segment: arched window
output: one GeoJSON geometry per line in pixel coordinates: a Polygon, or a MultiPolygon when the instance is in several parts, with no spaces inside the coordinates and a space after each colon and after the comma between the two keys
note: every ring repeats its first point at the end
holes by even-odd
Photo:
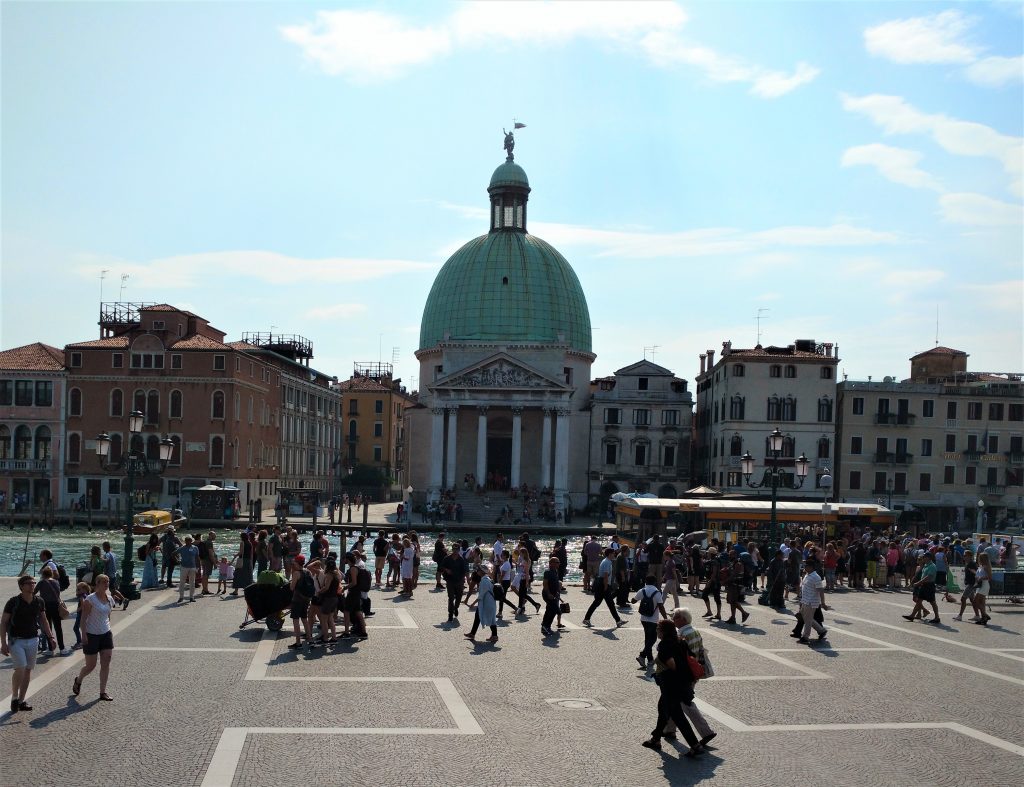
{"type": "Polygon", "coordinates": [[[26,425],[21,425],[16,428],[14,435],[14,458],[23,460],[30,458],[31,452],[31,442],[32,444],[31,432],[26,425]]]}
{"type": "Polygon", "coordinates": [[[170,461],[170,465],[181,465],[181,437],[178,435],[172,435],[170,438],[174,446],[170,461]]]}
{"type": "Polygon", "coordinates": [[[247,422],[252,425],[254,416],[254,398],[250,394],[248,401],[247,418],[247,422]]]}
{"type": "Polygon", "coordinates": [[[240,465],[239,448],[239,441],[236,437],[231,445],[233,456],[233,464],[234,468],[238,469],[240,465]]]}
{"type": "Polygon", "coordinates": [[[146,439],[145,455],[147,460],[155,461],[159,460],[159,447],[160,441],[158,436],[151,434],[146,439]]]}
{"type": "Polygon", "coordinates": [[[159,424],[159,419],[160,401],[159,392],[155,390],[150,390],[147,395],[147,406],[145,411],[146,415],[146,423],[151,424],[159,424]]]}
{"type": "Polygon", "coordinates": [[[172,390],[170,394],[169,409],[169,418],[182,419],[182,392],[179,390],[172,390]]]}
{"type": "Polygon", "coordinates": [[[238,392],[235,392],[234,397],[234,417],[236,421],[240,421],[241,412],[240,395],[238,392]]]}
{"type": "Polygon", "coordinates": [[[82,416],[82,391],[78,388],[72,388],[69,392],[69,416],[82,416]]]}
{"type": "Polygon", "coordinates": [[[215,436],[211,439],[210,458],[210,465],[214,467],[219,467],[223,466],[224,460],[224,441],[222,436],[215,436]]]}
{"type": "Polygon", "coordinates": [[[211,413],[211,417],[214,419],[224,419],[225,415],[225,402],[224,393],[219,390],[213,392],[212,396],[211,413]]]}
{"type": "Polygon", "coordinates": [[[48,460],[51,455],[51,430],[46,425],[41,425],[36,429],[34,451],[34,458],[37,460],[48,460]]]}
{"type": "Polygon", "coordinates": [[[796,371],[796,367],[793,365],[787,365],[785,368],[785,378],[796,378],[797,374],[796,371]]]}
{"type": "Polygon", "coordinates": [[[111,391],[110,402],[110,417],[123,417],[124,413],[124,397],[122,389],[114,389],[111,391]]]}
{"type": "Polygon", "coordinates": [[[121,433],[115,433],[110,435],[111,439],[108,461],[112,463],[119,462],[122,456],[123,446],[123,439],[121,433]]]}
{"type": "Polygon", "coordinates": [[[247,467],[249,468],[253,467],[253,449],[252,442],[250,439],[247,444],[247,467]]]}
{"type": "Polygon", "coordinates": [[[780,400],[775,396],[773,396],[768,399],[767,406],[767,421],[779,421],[782,417],[782,409],[780,400]]]}
{"type": "Polygon", "coordinates": [[[796,421],[796,400],[792,397],[787,397],[782,403],[781,421],[796,421]]]}
{"type": "Polygon", "coordinates": [[[784,458],[791,458],[795,457],[795,439],[789,436],[783,437],[781,457],[784,458]]]}
{"type": "Polygon", "coordinates": [[[6,459],[11,457],[11,433],[9,428],[5,425],[0,425],[0,459],[6,459]]]}
{"type": "Polygon", "coordinates": [[[737,434],[730,439],[730,456],[741,456],[743,452],[743,441],[741,436],[737,434]]]}
{"type": "Polygon", "coordinates": [[[81,459],[81,436],[77,433],[71,433],[68,437],[68,463],[79,463],[81,459]]]}
{"type": "Polygon", "coordinates": [[[782,370],[780,365],[770,365],[770,377],[775,378],[780,378],[782,375],[782,370]]]}
{"type": "Polygon", "coordinates": [[[133,410],[144,413],[146,408],[146,398],[145,391],[138,389],[133,393],[133,410]]]}
{"type": "Polygon", "coordinates": [[[354,439],[357,435],[357,421],[353,418],[349,423],[349,437],[354,439]]]}
{"type": "Polygon", "coordinates": [[[833,418],[833,405],[832,400],[828,397],[822,397],[818,402],[818,422],[831,422],[833,418]]]}
{"type": "Polygon", "coordinates": [[[821,375],[820,375],[822,379],[832,379],[833,375],[833,371],[831,367],[821,367],[821,375]]]}
{"type": "Polygon", "coordinates": [[[829,458],[830,454],[830,440],[826,437],[820,437],[817,443],[817,454],[818,458],[829,458]]]}
{"type": "Polygon", "coordinates": [[[745,373],[745,368],[743,364],[733,364],[733,373],[734,377],[743,377],[745,373]]]}
{"type": "Polygon", "coordinates": [[[729,416],[731,420],[743,420],[745,417],[745,401],[744,397],[736,395],[731,398],[729,408],[729,416]]]}
{"type": "Polygon", "coordinates": [[[138,434],[131,435],[130,444],[130,450],[133,454],[140,455],[144,453],[145,443],[142,435],[138,434]]]}

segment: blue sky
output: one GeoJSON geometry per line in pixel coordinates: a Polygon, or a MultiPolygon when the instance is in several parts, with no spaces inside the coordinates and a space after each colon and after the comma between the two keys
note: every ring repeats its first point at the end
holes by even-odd
{"type": "Polygon", "coordinates": [[[2,303],[0,346],[42,341],[58,345],[95,337],[102,270],[105,300],[116,299],[126,272],[125,300],[173,302],[204,315],[235,339],[245,330],[295,332],[314,341],[316,367],[346,378],[354,361],[398,358],[395,371],[415,386],[419,317],[436,270],[460,244],[486,231],[487,179],[503,158],[501,130],[516,118],[528,126],[517,134],[516,159],[531,176],[530,230],[562,250],[583,283],[594,324],[595,377],[647,356],[691,380],[698,371],[697,354],[728,339],[737,347],[754,345],[759,308],[765,345],[807,338],[837,342],[849,377],[907,376],[909,356],[935,344],[937,312],[939,342],[971,353],[971,369],[1024,371],[1022,12],[1018,3],[490,3],[478,4],[4,3],[2,7],[2,303]]]}

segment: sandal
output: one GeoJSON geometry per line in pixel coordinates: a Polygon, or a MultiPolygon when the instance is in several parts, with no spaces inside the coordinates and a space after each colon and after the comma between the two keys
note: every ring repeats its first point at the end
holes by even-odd
{"type": "Polygon", "coordinates": [[[74,696],[79,696],[81,689],[81,680],[79,677],[75,677],[73,684],[73,688],[72,690],[74,696]]]}
{"type": "Polygon", "coordinates": [[[109,695],[105,693],[101,693],[98,698],[102,701],[112,702],[113,698],[109,696],[109,695]]]}

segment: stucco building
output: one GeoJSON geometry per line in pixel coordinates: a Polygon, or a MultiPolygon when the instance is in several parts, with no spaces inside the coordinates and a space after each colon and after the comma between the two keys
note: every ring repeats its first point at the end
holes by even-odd
{"type": "Polygon", "coordinates": [[[839,456],[835,473],[836,495],[848,501],[888,502],[891,495],[893,507],[907,512],[904,517],[936,529],[975,528],[980,514],[990,526],[1024,514],[1024,385],[1021,373],[991,373],[967,371],[967,352],[939,346],[912,357],[910,378],[840,382],[837,394],[839,456]]]}
{"type": "Polygon", "coordinates": [[[587,503],[590,373],[593,360],[589,310],[578,278],[566,259],[551,245],[527,232],[527,202],[531,190],[525,171],[514,162],[510,146],[508,157],[494,172],[489,184],[489,231],[455,251],[437,275],[425,304],[416,356],[420,364],[419,406],[409,411],[407,434],[413,447],[410,453],[410,479],[418,501],[460,484],[471,473],[481,485],[491,479],[502,485],[551,488],[558,510],[587,503]]]}
{"type": "Polygon", "coordinates": [[[58,502],[63,481],[63,465],[59,460],[64,442],[64,408],[66,400],[66,374],[63,351],[39,342],[0,352],[0,488],[8,508],[12,508],[16,497],[26,504],[39,505],[47,501],[58,502]]]}
{"type": "Polygon", "coordinates": [[[768,436],[776,427],[783,432],[783,449],[779,463],[791,484],[795,482],[794,471],[795,459],[803,453],[811,461],[811,468],[807,479],[799,490],[783,490],[781,494],[796,498],[821,496],[816,479],[834,465],[836,373],[839,349],[831,343],[819,343],[813,340],[797,340],[792,344],[782,347],[757,345],[748,349],[733,349],[731,341],[723,342],[721,356],[716,362],[714,349],[700,355],[700,373],[696,379],[697,387],[694,475],[698,481],[724,490],[738,492],[747,488],[740,469],[740,457],[748,450],[755,460],[755,481],[759,481],[768,462],[768,436]]]}
{"type": "Polygon", "coordinates": [[[616,492],[641,491],[668,498],[677,497],[690,486],[690,442],[694,401],[685,381],[675,376],[670,370],[644,359],[618,370],[612,376],[595,379],[591,385],[590,494],[605,499],[616,492]]]}

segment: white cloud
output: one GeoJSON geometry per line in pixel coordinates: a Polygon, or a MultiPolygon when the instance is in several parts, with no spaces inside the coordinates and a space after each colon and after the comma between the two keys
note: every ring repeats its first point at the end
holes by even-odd
{"type": "Polygon", "coordinates": [[[814,79],[821,72],[816,68],[800,61],[792,74],[770,70],[718,52],[707,47],[689,44],[678,34],[666,32],[652,32],[641,39],[641,46],[653,64],[662,67],[686,65],[698,68],[712,81],[750,83],[750,92],[763,98],[777,98],[814,79]]]}
{"type": "Polygon", "coordinates": [[[356,258],[332,258],[304,259],[266,251],[223,251],[180,255],[141,262],[86,255],[79,255],[78,273],[85,278],[96,279],[102,269],[114,269],[129,274],[131,286],[154,290],[207,286],[212,273],[225,278],[255,279],[269,284],[288,285],[300,282],[322,284],[348,284],[382,278],[394,275],[437,272],[439,265],[417,261],[356,258]]]}
{"type": "Polygon", "coordinates": [[[872,54],[901,64],[920,63],[950,63],[965,64],[973,62],[977,56],[977,48],[961,40],[973,24],[973,20],[956,10],[947,10],[932,16],[894,20],[864,30],[865,47],[872,54]]]}
{"type": "Polygon", "coordinates": [[[959,224],[978,226],[1019,226],[1024,224],[1024,207],[1020,204],[1012,204],[974,193],[952,193],[943,195],[940,199],[940,208],[945,220],[959,224]]]}
{"type": "Polygon", "coordinates": [[[416,27],[406,24],[400,17],[375,11],[318,11],[314,21],[282,27],[281,34],[287,40],[298,45],[309,60],[331,75],[345,75],[357,82],[393,78],[413,66],[428,62],[449,52],[452,47],[448,30],[428,27],[416,27]]]}
{"type": "Polygon", "coordinates": [[[1007,311],[1018,316],[1024,313],[1024,279],[1006,281],[981,284],[962,284],[959,289],[968,295],[967,302],[974,303],[986,310],[994,310],[1007,311]]]}
{"type": "Polygon", "coordinates": [[[916,167],[922,156],[921,152],[880,144],[869,144],[848,148],[841,157],[841,166],[846,167],[864,165],[873,166],[888,180],[914,188],[925,188],[943,192],[941,184],[928,173],[916,167]]]}
{"type": "Polygon", "coordinates": [[[1002,134],[983,124],[951,118],[943,114],[927,114],[908,103],[901,97],[877,94],[859,97],[840,94],[844,109],[865,115],[887,134],[927,134],[945,150],[956,155],[994,158],[1001,162],[1011,181],[1011,189],[1015,194],[1022,195],[1022,175],[1024,171],[1024,139],[1002,134]]]}
{"type": "Polygon", "coordinates": [[[979,85],[991,87],[999,87],[1008,83],[1024,79],[1024,56],[1009,57],[995,56],[989,56],[969,65],[965,72],[969,79],[979,85]]]}
{"type": "Polygon", "coordinates": [[[998,87],[1024,78],[1024,61],[1023,57],[982,56],[984,49],[969,40],[966,36],[975,23],[975,18],[967,16],[958,10],[947,10],[931,16],[893,20],[864,30],[865,47],[871,54],[901,64],[952,64],[965,66],[963,73],[966,78],[976,84],[988,87],[998,87]]]}
{"type": "Polygon", "coordinates": [[[450,16],[434,25],[418,25],[402,16],[376,11],[318,11],[313,21],[281,27],[282,37],[298,46],[309,60],[328,74],[342,76],[358,83],[394,78],[418,66],[446,56],[459,49],[523,45],[556,46],[583,39],[641,55],[656,67],[692,66],[702,71],[711,81],[748,83],[752,94],[765,98],[777,98],[813,80],[820,70],[800,61],[792,73],[768,69],[684,40],[679,33],[688,20],[685,11],[675,3],[638,0],[631,2],[552,2],[494,1],[461,4],[450,16]]]}
{"type": "Polygon", "coordinates": [[[327,306],[312,308],[305,312],[306,316],[311,319],[318,320],[341,320],[355,317],[359,317],[367,313],[368,308],[365,304],[357,303],[339,303],[327,306]]]}

